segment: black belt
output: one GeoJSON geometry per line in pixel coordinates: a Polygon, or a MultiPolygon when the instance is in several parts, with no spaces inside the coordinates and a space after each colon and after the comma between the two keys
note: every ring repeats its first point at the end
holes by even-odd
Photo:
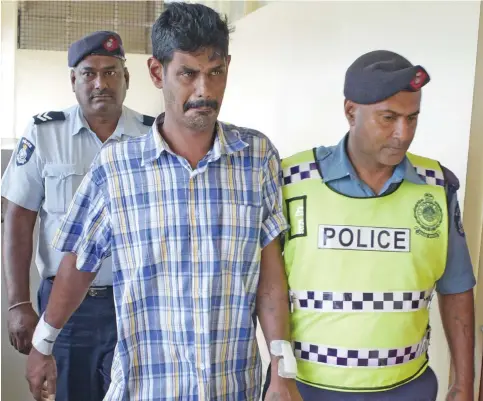
{"type": "MultiPolygon", "coordinates": [[[[111,286],[92,286],[88,289],[87,294],[87,296],[94,297],[104,298],[109,296],[113,296],[113,287],[111,286]]],[[[53,283],[55,279],[55,276],[51,276],[46,279],[52,283],[53,283]]]]}

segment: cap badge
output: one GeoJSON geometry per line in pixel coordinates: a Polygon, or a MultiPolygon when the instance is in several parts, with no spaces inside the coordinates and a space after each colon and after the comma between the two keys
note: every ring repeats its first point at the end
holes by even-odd
{"type": "Polygon", "coordinates": [[[103,47],[108,51],[115,51],[119,46],[118,42],[116,38],[111,36],[103,43],[103,47]]]}
{"type": "Polygon", "coordinates": [[[410,86],[415,90],[416,90],[420,89],[423,85],[426,79],[427,75],[424,71],[419,70],[415,75],[415,76],[410,83],[410,86]]]}

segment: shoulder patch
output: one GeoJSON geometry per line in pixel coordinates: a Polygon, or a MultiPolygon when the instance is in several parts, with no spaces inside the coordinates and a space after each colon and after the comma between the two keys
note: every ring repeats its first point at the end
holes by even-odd
{"type": "Polygon", "coordinates": [[[152,126],[154,124],[155,118],[151,116],[145,115],[143,115],[143,125],[150,126],[152,126]]]}
{"type": "Polygon", "coordinates": [[[458,179],[454,173],[450,170],[447,168],[443,166],[441,166],[446,182],[447,187],[450,191],[455,192],[460,188],[460,184],[458,179]]]}
{"type": "Polygon", "coordinates": [[[19,166],[25,165],[30,159],[35,149],[35,145],[33,145],[31,141],[30,141],[24,137],[22,137],[19,142],[17,150],[16,159],[16,165],[19,166]]]}
{"type": "Polygon", "coordinates": [[[60,111],[49,111],[51,112],[47,112],[36,114],[38,115],[33,116],[35,126],[36,125],[37,125],[53,121],[63,121],[65,120],[65,116],[64,112],[60,111]]]}

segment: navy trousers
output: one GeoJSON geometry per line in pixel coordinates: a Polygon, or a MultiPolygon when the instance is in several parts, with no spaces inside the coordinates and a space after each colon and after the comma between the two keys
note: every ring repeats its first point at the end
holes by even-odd
{"type": "MultiPolygon", "coordinates": [[[[58,377],[57,381],[56,400],[63,401],[102,401],[110,383],[110,374],[114,350],[117,339],[115,312],[112,287],[97,291],[91,291],[61,331],[54,345],[53,352],[56,361],[58,377]]],[[[45,311],[53,284],[52,279],[42,280],[38,293],[38,303],[40,314],[45,311]]]]}
{"type": "MultiPolygon", "coordinates": [[[[379,392],[367,393],[351,393],[326,390],[311,386],[297,381],[297,386],[303,400],[306,401],[435,401],[437,396],[438,386],[437,379],[432,369],[428,367],[424,373],[419,377],[406,384],[391,390],[379,392]]],[[[263,392],[263,401],[270,383],[270,366],[269,366],[263,392]]]]}

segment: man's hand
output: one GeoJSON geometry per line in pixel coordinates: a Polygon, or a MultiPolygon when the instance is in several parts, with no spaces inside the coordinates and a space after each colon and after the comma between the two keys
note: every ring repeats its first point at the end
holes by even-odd
{"type": "Polygon", "coordinates": [[[301,397],[297,388],[296,381],[293,379],[288,379],[282,378],[278,376],[276,378],[272,376],[269,388],[268,389],[264,401],[303,401],[301,397]]]}
{"type": "Polygon", "coordinates": [[[27,355],[29,354],[32,346],[32,337],[39,319],[39,317],[33,308],[31,304],[24,304],[16,307],[9,311],[7,321],[10,342],[13,347],[21,353],[27,355]]]}
{"type": "Polygon", "coordinates": [[[27,362],[26,378],[29,384],[30,391],[36,401],[43,401],[47,400],[51,401],[55,400],[56,384],[57,372],[55,358],[51,355],[45,356],[33,347],[29,355],[27,362]]]}
{"type": "Polygon", "coordinates": [[[455,384],[450,389],[446,398],[446,401],[474,401],[474,394],[473,389],[470,385],[470,388],[466,389],[462,388],[455,384]]]}

